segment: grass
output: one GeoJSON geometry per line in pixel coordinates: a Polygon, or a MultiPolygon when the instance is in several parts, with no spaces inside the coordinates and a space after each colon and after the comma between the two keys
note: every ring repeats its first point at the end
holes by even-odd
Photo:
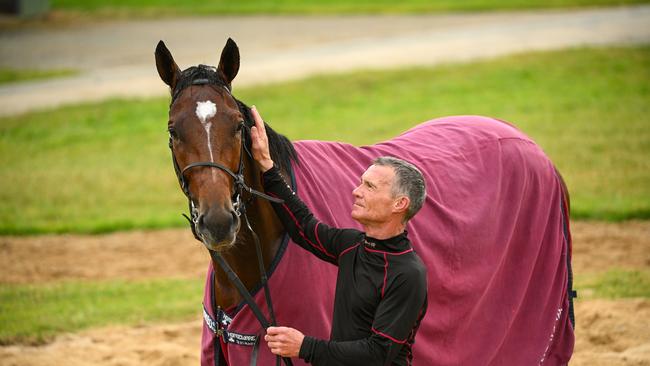
{"type": "Polygon", "coordinates": [[[0,285],[0,344],[23,343],[40,344],[50,339],[55,335],[62,332],[71,332],[89,328],[116,324],[135,325],[144,323],[176,321],[195,317],[200,311],[203,281],[187,280],[167,280],[135,282],[95,282],[91,283],[75,282],[41,285],[0,285]]]}
{"type": "Polygon", "coordinates": [[[12,69],[0,68],[0,84],[14,83],[19,82],[45,79],[69,76],[74,75],[76,72],[72,70],[65,69],[57,70],[30,70],[12,69]]]}
{"type": "Polygon", "coordinates": [[[574,288],[578,290],[580,297],[617,299],[620,298],[650,298],[650,270],[630,270],[614,269],[601,274],[584,274],[576,277],[574,288]]]}
{"type": "Polygon", "coordinates": [[[556,8],[565,8],[591,6],[604,6],[647,3],[647,0],[466,0],[461,1],[453,0],[409,0],[403,1],[381,0],[290,0],[276,1],[262,0],[228,1],[224,0],[212,1],[189,0],[180,2],[169,0],[114,0],[109,2],[101,0],[52,0],[52,8],[59,11],[108,17],[138,16],[150,17],[154,16],[253,14],[369,14],[402,13],[458,12],[556,8]]]}
{"type": "MultiPolygon", "coordinates": [[[[235,85],[235,94],[244,101],[258,106],[266,119],[275,129],[293,139],[341,140],[355,144],[368,144],[387,139],[423,121],[441,116],[459,114],[483,114],[511,121],[536,140],[561,170],[572,192],[572,211],[574,218],[593,218],[611,220],[650,218],[650,83],[650,47],[631,48],[578,49],[544,53],[531,53],[466,64],[402,70],[363,72],[315,77],[307,80],[239,90],[235,85]]],[[[179,213],[187,208],[171,165],[166,129],[168,98],[148,100],[112,100],[103,103],[80,105],[0,120],[0,234],[17,234],[55,232],[101,232],[134,228],[155,228],[186,225],[179,213]]]]}

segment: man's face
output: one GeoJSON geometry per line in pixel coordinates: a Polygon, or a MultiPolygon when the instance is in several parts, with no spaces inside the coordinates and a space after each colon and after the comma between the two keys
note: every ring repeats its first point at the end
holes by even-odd
{"type": "Polygon", "coordinates": [[[371,165],[364,173],[361,177],[361,182],[359,186],[353,190],[354,201],[351,214],[354,219],[363,225],[375,223],[382,223],[388,220],[392,213],[395,200],[392,193],[392,186],[395,174],[392,167],[385,166],[371,165]]]}

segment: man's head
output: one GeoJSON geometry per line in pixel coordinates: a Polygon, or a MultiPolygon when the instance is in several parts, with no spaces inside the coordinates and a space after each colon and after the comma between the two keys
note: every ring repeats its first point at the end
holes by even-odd
{"type": "Polygon", "coordinates": [[[395,217],[399,217],[404,224],[422,208],[426,195],[424,179],[420,171],[412,164],[400,159],[392,157],[381,157],[376,159],[361,177],[361,184],[353,191],[354,201],[352,212],[352,217],[363,225],[380,223],[388,221],[395,217]]]}

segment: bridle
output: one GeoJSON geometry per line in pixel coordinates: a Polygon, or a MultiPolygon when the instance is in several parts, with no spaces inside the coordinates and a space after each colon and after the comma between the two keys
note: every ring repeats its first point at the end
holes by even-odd
{"type": "MultiPolygon", "coordinates": [[[[241,133],[241,141],[240,156],[237,173],[225,166],[219,163],[203,161],[191,163],[181,169],[175,157],[172,137],[169,138],[169,147],[171,151],[174,168],[181,187],[185,195],[188,199],[190,217],[184,214],[183,215],[189,222],[194,236],[198,241],[203,241],[201,237],[197,234],[196,226],[198,222],[198,211],[192,198],[187,179],[185,177],[186,172],[197,167],[207,167],[216,168],[224,172],[233,179],[234,187],[234,191],[231,200],[235,213],[238,217],[242,217],[242,212],[247,222],[245,211],[245,204],[242,204],[242,193],[245,191],[251,194],[251,199],[255,196],[262,198],[275,203],[283,203],[283,200],[267,195],[252,188],[245,183],[244,172],[244,151],[252,160],[252,154],[247,147],[246,140],[246,127],[245,122],[241,122],[239,126],[241,133]]],[[[198,79],[191,82],[191,85],[203,85],[212,83],[207,79],[198,79]]],[[[171,103],[178,95],[180,91],[176,91],[171,103]]],[[[230,94],[230,90],[224,86],[224,87],[230,94]]]]}
{"type": "Polygon", "coordinates": [[[194,236],[197,240],[202,241],[196,230],[196,226],[198,223],[198,211],[192,198],[187,179],[185,177],[186,172],[195,167],[207,167],[216,168],[224,172],[233,179],[234,187],[234,193],[231,200],[235,213],[238,217],[243,217],[247,220],[245,213],[245,204],[242,203],[242,192],[248,192],[251,196],[251,200],[255,196],[262,198],[275,203],[283,203],[283,200],[275,198],[254,189],[246,184],[244,176],[244,159],[243,161],[244,151],[252,160],[252,155],[246,146],[245,137],[245,125],[242,121],[240,126],[242,143],[241,146],[240,158],[237,173],[234,172],[227,167],[221,164],[213,162],[198,162],[190,163],[181,170],[175,157],[172,140],[170,136],[169,145],[172,155],[173,164],[181,187],[188,200],[189,205],[190,217],[184,214],[183,215],[189,222],[194,236]]]}
{"type": "MultiPolygon", "coordinates": [[[[252,188],[246,184],[244,176],[244,152],[253,160],[252,154],[247,147],[246,140],[246,122],[241,122],[239,126],[241,133],[241,141],[240,156],[237,173],[234,172],[227,167],[219,163],[202,161],[191,163],[181,169],[175,156],[172,137],[169,138],[169,146],[175,171],[181,187],[188,200],[190,215],[182,214],[189,222],[194,237],[199,241],[204,242],[197,231],[198,217],[198,212],[191,195],[185,173],[191,169],[198,167],[216,168],[224,172],[233,179],[234,191],[231,200],[236,215],[244,220],[248,229],[252,234],[255,244],[262,284],[264,288],[267,305],[269,311],[270,319],[266,318],[262,311],[253,299],[251,294],[221,254],[217,251],[209,250],[212,260],[219,264],[258,320],[264,329],[276,324],[268,283],[268,279],[264,265],[259,238],[251,226],[246,211],[246,202],[242,202],[242,193],[246,190],[251,196],[249,202],[256,196],[275,203],[283,203],[283,200],[267,195],[252,188]]],[[[196,85],[219,84],[207,79],[195,79],[189,85],[196,85]]],[[[256,364],[258,341],[254,348],[251,365],[256,364]]],[[[178,96],[182,87],[173,92],[170,107],[178,96]]],[[[282,357],[286,366],[292,365],[291,359],[282,357]]],[[[227,92],[232,96],[230,89],[226,85],[222,85],[227,92]]],[[[279,365],[280,357],[276,356],[276,364],[279,365]]]]}

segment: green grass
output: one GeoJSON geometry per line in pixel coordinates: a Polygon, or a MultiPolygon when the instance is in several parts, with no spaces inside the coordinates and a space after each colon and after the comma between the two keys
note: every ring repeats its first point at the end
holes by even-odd
{"type": "Polygon", "coordinates": [[[65,69],[59,70],[32,70],[10,69],[0,68],[0,84],[13,83],[27,81],[62,77],[74,75],[76,72],[72,70],[65,69]]]}
{"type": "Polygon", "coordinates": [[[166,15],[172,16],[185,15],[265,14],[367,14],[445,12],[456,12],[556,8],[591,6],[602,6],[647,3],[647,0],[466,0],[461,1],[453,0],[408,0],[404,1],[382,0],[320,0],[316,1],[292,0],[275,1],[263,0],[229,1],[224,0],[212,1],[189,0],[185,1],[159,0],[114,0],[109,2],[102,0],[52,0],[52,8],[61,11],[112,17],[119,16],[143,16],[148,17],[166,15]]]}
{"type": "Polygon", "coordinates": [[[194,280],[172,280],[168,279],[142,282],[122,282],[118,281],[93,283],[71,282],[43,285],[0,285],[0,344],[19,343],[42,343],[58,333],[116,324],[135,325],[160,321],[164,322],[190,319],[200,313],[203,282],[194,280]]]}
{"type": "Polygon", "coordinates": [[[583,274],[576,277],[574,288],[578,290],[579,299],[583,297],[590,298],[607,298],[611,299],[626,298],[650,298],[650,270],[630,270],[614,269],[601,274],[583,274]]]}
{"type": "MultiPolygon", "coordinates": [[[[293,139],[340,140],[356,144],[368,144],[387,139],[423,121],[441,116],[459,114],[482,114],[511,121],[536,140],[545,150],[563,173],[571,191],[573,217],[613,220],[632,218],[650,219],[650,158],[650,47],[628,48],[582,49],[544,53],[531,53],[460,65],[322,76],[300,81],[239,90],[235,85],[235,94],[249,104],[257,104],[265,118],[275,129],[293,139]]],[[[171,166],[166,129],[168,98],[148,100],[119,100],[69,107],[0,120],[0,233],[97,232],[135,228],[153,228],[186,225],[179,212],[188,209],[171,166]]]]}

